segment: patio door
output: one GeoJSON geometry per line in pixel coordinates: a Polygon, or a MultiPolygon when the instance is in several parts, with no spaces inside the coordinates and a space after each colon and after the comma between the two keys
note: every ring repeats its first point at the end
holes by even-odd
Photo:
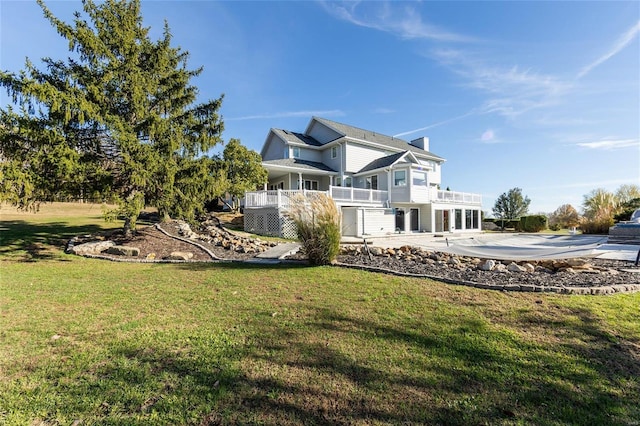
{"type": "Polygon", "coordinates": [[[417,208],[411,208],[410,211],[410,231],[415,232],[419,231],[419,209],[417,208]]]}
{"type": "Polygon", "coordinates": [[[395,219],[395,223],[396,231],[399,232],[404,232],[405,230],[405,211],[402,209],[396,209],[395,219]]]}

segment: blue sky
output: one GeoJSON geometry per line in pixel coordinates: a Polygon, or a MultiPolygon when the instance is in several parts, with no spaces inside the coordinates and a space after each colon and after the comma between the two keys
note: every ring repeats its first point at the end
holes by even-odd
{"type": "MultiPolygon", "coordinates": [[[[176,44],[191,53],[189,67],[205,66],[202,75],[195,80],[203,100],[226,94],[221,112],[225,122],[224,139],[239,138],[244,145],[259,151],[271,127],[303,132],[312,114],[408,140],[423,136],[430,137],[431,151],[447,159],[443,169],[443,188],[483,194],[483,210],[490,212],[497,196],[516,186],[532,199],[530,212],[550,212],[566,202],[579,209],[584,195],[598,187],[613,190],[626,183],[640,184],[640,7],[639,1],[487,2],[338,2],[146,1],[142,3],[143,18],[157,39],[167,18],[176,44]]],[[[47,23],[35,2],[0,1],[0,69],[20,71],[26,56],[38,64],[40,57],[66,58],[68,46],[47,23]]],[[[59,17],[70,22],[73,11],[81,9],[80,1],[51,1],[46,4],[59,17]]],[[[0,104],[7,105],[7,93],[1,92],[0,104]]]]}

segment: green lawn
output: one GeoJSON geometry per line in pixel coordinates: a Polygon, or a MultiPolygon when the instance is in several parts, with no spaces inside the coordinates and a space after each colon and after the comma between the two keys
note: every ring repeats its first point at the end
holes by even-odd
{"type": "Polygon", "coordinates": [[[67,208],[59,216],[44,210],[36,215],[13,214],[1,209],[0,288],[0,425],[159,424],[435,424],[638,425],[640,414],[640,294],[601,297],[492,292],[420,279],[408,279],[331,267],[260,267],[241,264],[125,264],[74,257],[61,252],[66,236],[94,231],[106,226],[96,209],[67,208]]]}

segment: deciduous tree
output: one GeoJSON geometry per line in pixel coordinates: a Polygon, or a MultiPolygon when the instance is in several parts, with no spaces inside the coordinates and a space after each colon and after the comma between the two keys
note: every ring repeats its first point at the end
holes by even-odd
{"type": "Polygon", "coordinates": [[[516,219],[523,215],[527,214],[530,200],[527,196],[523,197],[521,189],[516,187],[511,189],[507,192],[500,195],[496,201],[492,210],[497,219],[502,219],[502,226],[504,229],[504,221],[516,219]]]}
{"type": "Polygon", "coordinates": [[[267,170],[262,165],[262,158],[258,153],[243,146],[239,139],[231,139],[225,147],[223,154],[223,162],[226,172],[227,191],[233,200],[232,210],[238,210],[239,206],[239,201],[244,195],[246,191],[254,190],[259,186],[267,182],[268,174],[267,170]]]}
{"type": "Polygon", "coordinates": [[[578,226],[580,223],[580,216],[576,209],[572,205],[568,204],[564,204],[556,209],[555,212],[550,215],[549,220],[549,225],[556,225],[560,228],[570,228],[578,226]]]}

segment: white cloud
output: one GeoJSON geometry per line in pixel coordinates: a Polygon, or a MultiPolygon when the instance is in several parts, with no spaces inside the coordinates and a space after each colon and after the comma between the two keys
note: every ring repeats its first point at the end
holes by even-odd
{"type": "Polygon", "coordinates": [[[619,149],[637,146],[640,147],[640,139],[619,139],[617,140],[611,139],[605,140],[589,142],[577,143],[577,146],[590,149],[605,150],[610,150],[619,149]]]}
{"type": "Polygon", "coordinates": [[[324,2],[320,3],[328,13],[337,18],[358,26],[384,31],[405,39],[427,39],[454,42],[465,42],[476,41],[472,38],[442,29],[423,20],[419,12],[410,4],[402,3],[400,8],[399,3],[389,2],[324,2]]]}
{"type": "Polygon", "coordinates": [[[396,112],[395,110],[387,108],[381,107],[374,109],[374,113],[379,114],[391,114],[396,112]]]}
{"type": "Polygon", "coordinates": [[[623,34],[619,38],[610,49],[610,50],[593,62],[584,67],[578,74],[576,78],[579,79],[583,77],[595,68],[605,62],[625,48],[640,32],[640,19],[638,22],[623,34]]]}
{"type": "Polygon", "coordinates": [[[562,96],[572,88],[572,84],[554,76],[535,72],[530,69],[523,69],[517,66],[505,67],[500,67],[488,65],[485,59],[476,57],[473,52],[449,49],[439,49],[431,52],[431,56],[465,79],[467,86],[477,89],[489,95],[480,111],[484,113],[496,113],[505,117],[512,118],[534,109],[539,109],[558,104],[562,96]]]}
{"type": "Polygon", "coordinates": [[[477,113],[477,111],[473,110],[462,115],[458,116],[445,120],[423,127],[407,131],[393,135],[393,137],[401,137],[426,130],[442,125],[450,123],[461,119],[477,113]]]}
{"type": "Polygon", "coordinates": [[[495,134],[493,130],[491,129],[489,129],[482,133],[482,134],[480,138],[481,141],[485,143],[490,143],[495,141],[495,134]]]}
{"type": "Polygon", "coordinates": [[[345,116],[344,112],[340,110],[307,110],[303,111],[298,111],[282,112],[259,114],[248,116],[237,117],[227,118],[225,116],[225,121],[240,121],[245,120],[268,119],[279,118],[302,117],[319,116],[323,117],[338,116],[345,116]]]}

